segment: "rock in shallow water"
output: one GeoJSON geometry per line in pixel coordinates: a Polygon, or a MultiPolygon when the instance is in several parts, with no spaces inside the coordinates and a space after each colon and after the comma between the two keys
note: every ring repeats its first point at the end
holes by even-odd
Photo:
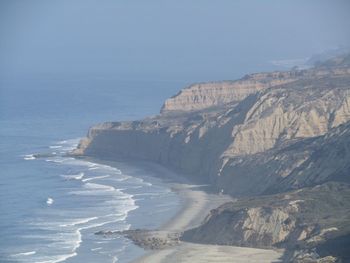
{"type": "Polygon", "coordinates": [[[107,237],[118,235],[122,235],[128,238],[134,242],[134,244],[146,249],[156,250],[177,245],[179,242],[180,233],[175,232],[163,231],[146,230],[140,229],[134,229],[136,230],[114,231],[101,231],[94,233],[97,235],[101,235],[107,237]]]}

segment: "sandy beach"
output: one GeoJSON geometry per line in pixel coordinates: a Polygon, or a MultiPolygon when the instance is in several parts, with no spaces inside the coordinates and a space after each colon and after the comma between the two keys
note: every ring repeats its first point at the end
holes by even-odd
{"type": "MultiPolygon", "coordinates": [[[[229,262],[283,262],[278,258],[282,257],[283,251],[227,246],[197,244],[180,241],[179,244],[166,248],[155,250],[151,250],[144,256],[134,261],[133,263],[164,262],[170,263],[175,262],[218,262],[222,263],[229,262]]],[[[179,212],[176,216],[159,228],[159,235],[165,235],[168,233],[180,233],[188,229],[198,226],[211,210],[226,202],[234,200],[230,196],[207,193],[202,189],[206,186],[190,184],[187,180],[164,168],[157,165],[152,165],[152,170],[156,170],[158,174],[163,174],[170,184],[173,191],[177,192],[181,199],[183,205],[179,212]]]]}
{"type": "MultiPolygon", "coordinates": [[[[136,259],[131,263],[178,263],[182,262],[195,263],[211,262],[224,263],[253,263],[284,262],[281,260],[284,250],[261,249],[242,247],[217,245],[199,244],[181,241],[173,243],[168,237],[174,234],[179,234],[186,230],[199,226],[212,209],[216,208],[225,202],[234,201],[232,197],[227,195],[211,193],[209,185],[200,185],[194,184],[188,179],[160,165],[148,162],[134,162],[126,161],[127,165],[141,168],[146,171],[150,171],[152,175],[162,179],[180,198],[182,207],[176,215],[157,229],[149,230],[145,229],[135,235],[137,239],[141,240],[142,247],[146,248],[149,239],[155,237],[161,240],[168,240],[171,245],[154,249],[145,248],[146,254],[140,258],[136,259]]],[[[101,163],[116,167],[121,167],[121,162],[109,161],[93,158],[85,158],[101,163]]]]}

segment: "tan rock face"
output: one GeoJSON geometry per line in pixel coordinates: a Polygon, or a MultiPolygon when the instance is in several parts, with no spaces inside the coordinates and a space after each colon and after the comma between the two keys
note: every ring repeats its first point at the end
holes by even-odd
{"type": "Polygon", "coordinates": [[[212,107],[214,106],[221,105],[234,101],[239,101],[243,99],[249,95],[258,91],[264,88],[264,86],[260,84],[254,84],[246,83],[246,85],[239,83],[221,82],[216,83],[209,83],[197,84],[193,85],[188,88],[181,91],[179,95],[176,96],[165,101],[164,105],[161,112],[163,113],[171,111],[194,111],[212,107]]]}
{"type": "Polygon", "coordinates": [[[253,239],[257,241],[260,239],[260,242],[263,243],[267,236],[269,238],[271,246],[281,242],[285,241],[288,236],[293,230],[295,226],[295,220],[290,219],[288,222],[289,216],[288,212],[281,209],[275,209],[269,214],[266,213],[263,208],[259,207],[260,208],[252,208],[247,211],[247,216],[243,223],[242,230],[244,231],[243,235],[246,242],[253,239]]]}
{"type": "Polygon", "coordinates": [[[179,94],[166,100],[161,111],[162,113],[176,111],[197,111],[212,107],[219,106],[229,103],[241,101],[249,95],[270,87],[290,82],[296,79],[291,74],[283,73],[277,73],[275,72],[266,74],[264,73],[256,74],[248,76],[243,79],[236,81],[215,82],[207,83],[195,84],[185,89],[181,90],[179,94]]]}
{"type": "Polygon", "coordinates": [[[230,245],[251,246],[264,248],[268,248],[287,241],[302,230],[297,224],[295,213],[295,207],[286,206],[272,207],[261,207],[235,208],[235,203],[228,203],[210,212],[211,213],[199,227],[185,232],[183,239],[194,242],[202,241],[214,244],[230,245]]]}
{"type": "Polygon", "coordinates": [[[302,78],[314,78],[325,77],[330,75],[335,76],[342,76],[350,74],[350,70],[347,68],[337,68],[335,69],[325,69],[297,71],[281,72],[259,73],[248,75],[241,79],[236,81],[228,81],[204,83],[194,84],[182,90],[176,95],[166,100],[161,110],[161,113],[171,112],[196,111],[224,105],[228,103],[241,101],[250,95],[265,89],[293,82],[302,78]]]}
{"type": "MultiPolygon", "coordinates": [[[[250,246],[263,248],[274,247],[284,247],[288,249],[296,248],[298,250],[304,247],[309,248],[315,247],[321,244],[326,240],[338,236],[343,236],[350,231],[350,227],[347,223],[349,219],[349,205],[350,189],[349,184],[333,183],[327,183],[311,188],[306,188],[282,194],[242,198],[234,202],[227,203],[213,210],[209,214],[200,226],[186,231],[182,237],[185,241],[226,245],[250,246]]],[[[294,262],[291,260],[286,260],[286,262],[294,262]]]]}
{"type": "Polygon", "coordinates": [[[340,107],[335,111],[334,115],[334,119],[332,122],[332,127],[336,127],[344,123],[349,119],[350,113],[350,91],[348,90],[346,91],[341,95],[343,95],[343,99],[340,107]]]}
{"type": "Polygon", "coordinates": [[[239,155],[253,154],[265,151],[274,147],[280,141],[295,139],[314,137],[326,134],[330,129],[346,122],[350,120],[350,94],[348,89],[343,89],[332,91],[305,87],[305,89],[297,91],[293,90],[278,89],[269,91],[264,94],[260,98],[247,113],[244,123],[234,127],[232,134],[232,142],[223,155],[231,157],[239,155]],[[315,93],[316,96],[304,96],[308,93],[315,93]]]}

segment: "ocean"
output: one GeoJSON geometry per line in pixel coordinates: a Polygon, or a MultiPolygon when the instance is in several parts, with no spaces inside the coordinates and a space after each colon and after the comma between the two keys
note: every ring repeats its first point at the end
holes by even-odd
{"type": "Polygon", "coordinates": [[[143,254],[144,250],[134,245],[131,241],[121,236],[105,237],[94,234],[101,230],[121,230],[140,228],[154,229],[169,220],[181,208],[180,199],[168,186],[165,182],[154,176],[154,172],[142,166],[120,162],[113,166],[97,163],[90,160],[75,159],[64,155],[76,146],[80,138],[85,136],[90,125],[105,121],[133,120],[158,113],[164,99],[175,93],[186,84],[179,82],[139,81],[97,78],[45,78],[36,79],[24,79],[2,82],[0,88],[0,134],[1,138],[0,203],[0,262],[39,262],[43,263],[70,262],[128,262],[143,254]],[[32,155],[39,153],[48,154],[43,158],[36,158],[32,155]]]}

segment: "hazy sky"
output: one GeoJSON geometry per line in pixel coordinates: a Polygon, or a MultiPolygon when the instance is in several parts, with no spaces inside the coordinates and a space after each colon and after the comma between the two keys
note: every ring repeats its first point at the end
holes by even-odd
{"type": "Polygon", "coordinates": [[[341,45],[350,45],[350,0],[330,0],[201,0],[138,0],[0,0],[0,74],[3,78],[32,76],[41,77],[78,76],[129,79],[187,80],[191,81],[225,79],[231,79],[250,71],[266,70],[273,67],[271,60],[304,58],[312,54],[341,45]]]}

